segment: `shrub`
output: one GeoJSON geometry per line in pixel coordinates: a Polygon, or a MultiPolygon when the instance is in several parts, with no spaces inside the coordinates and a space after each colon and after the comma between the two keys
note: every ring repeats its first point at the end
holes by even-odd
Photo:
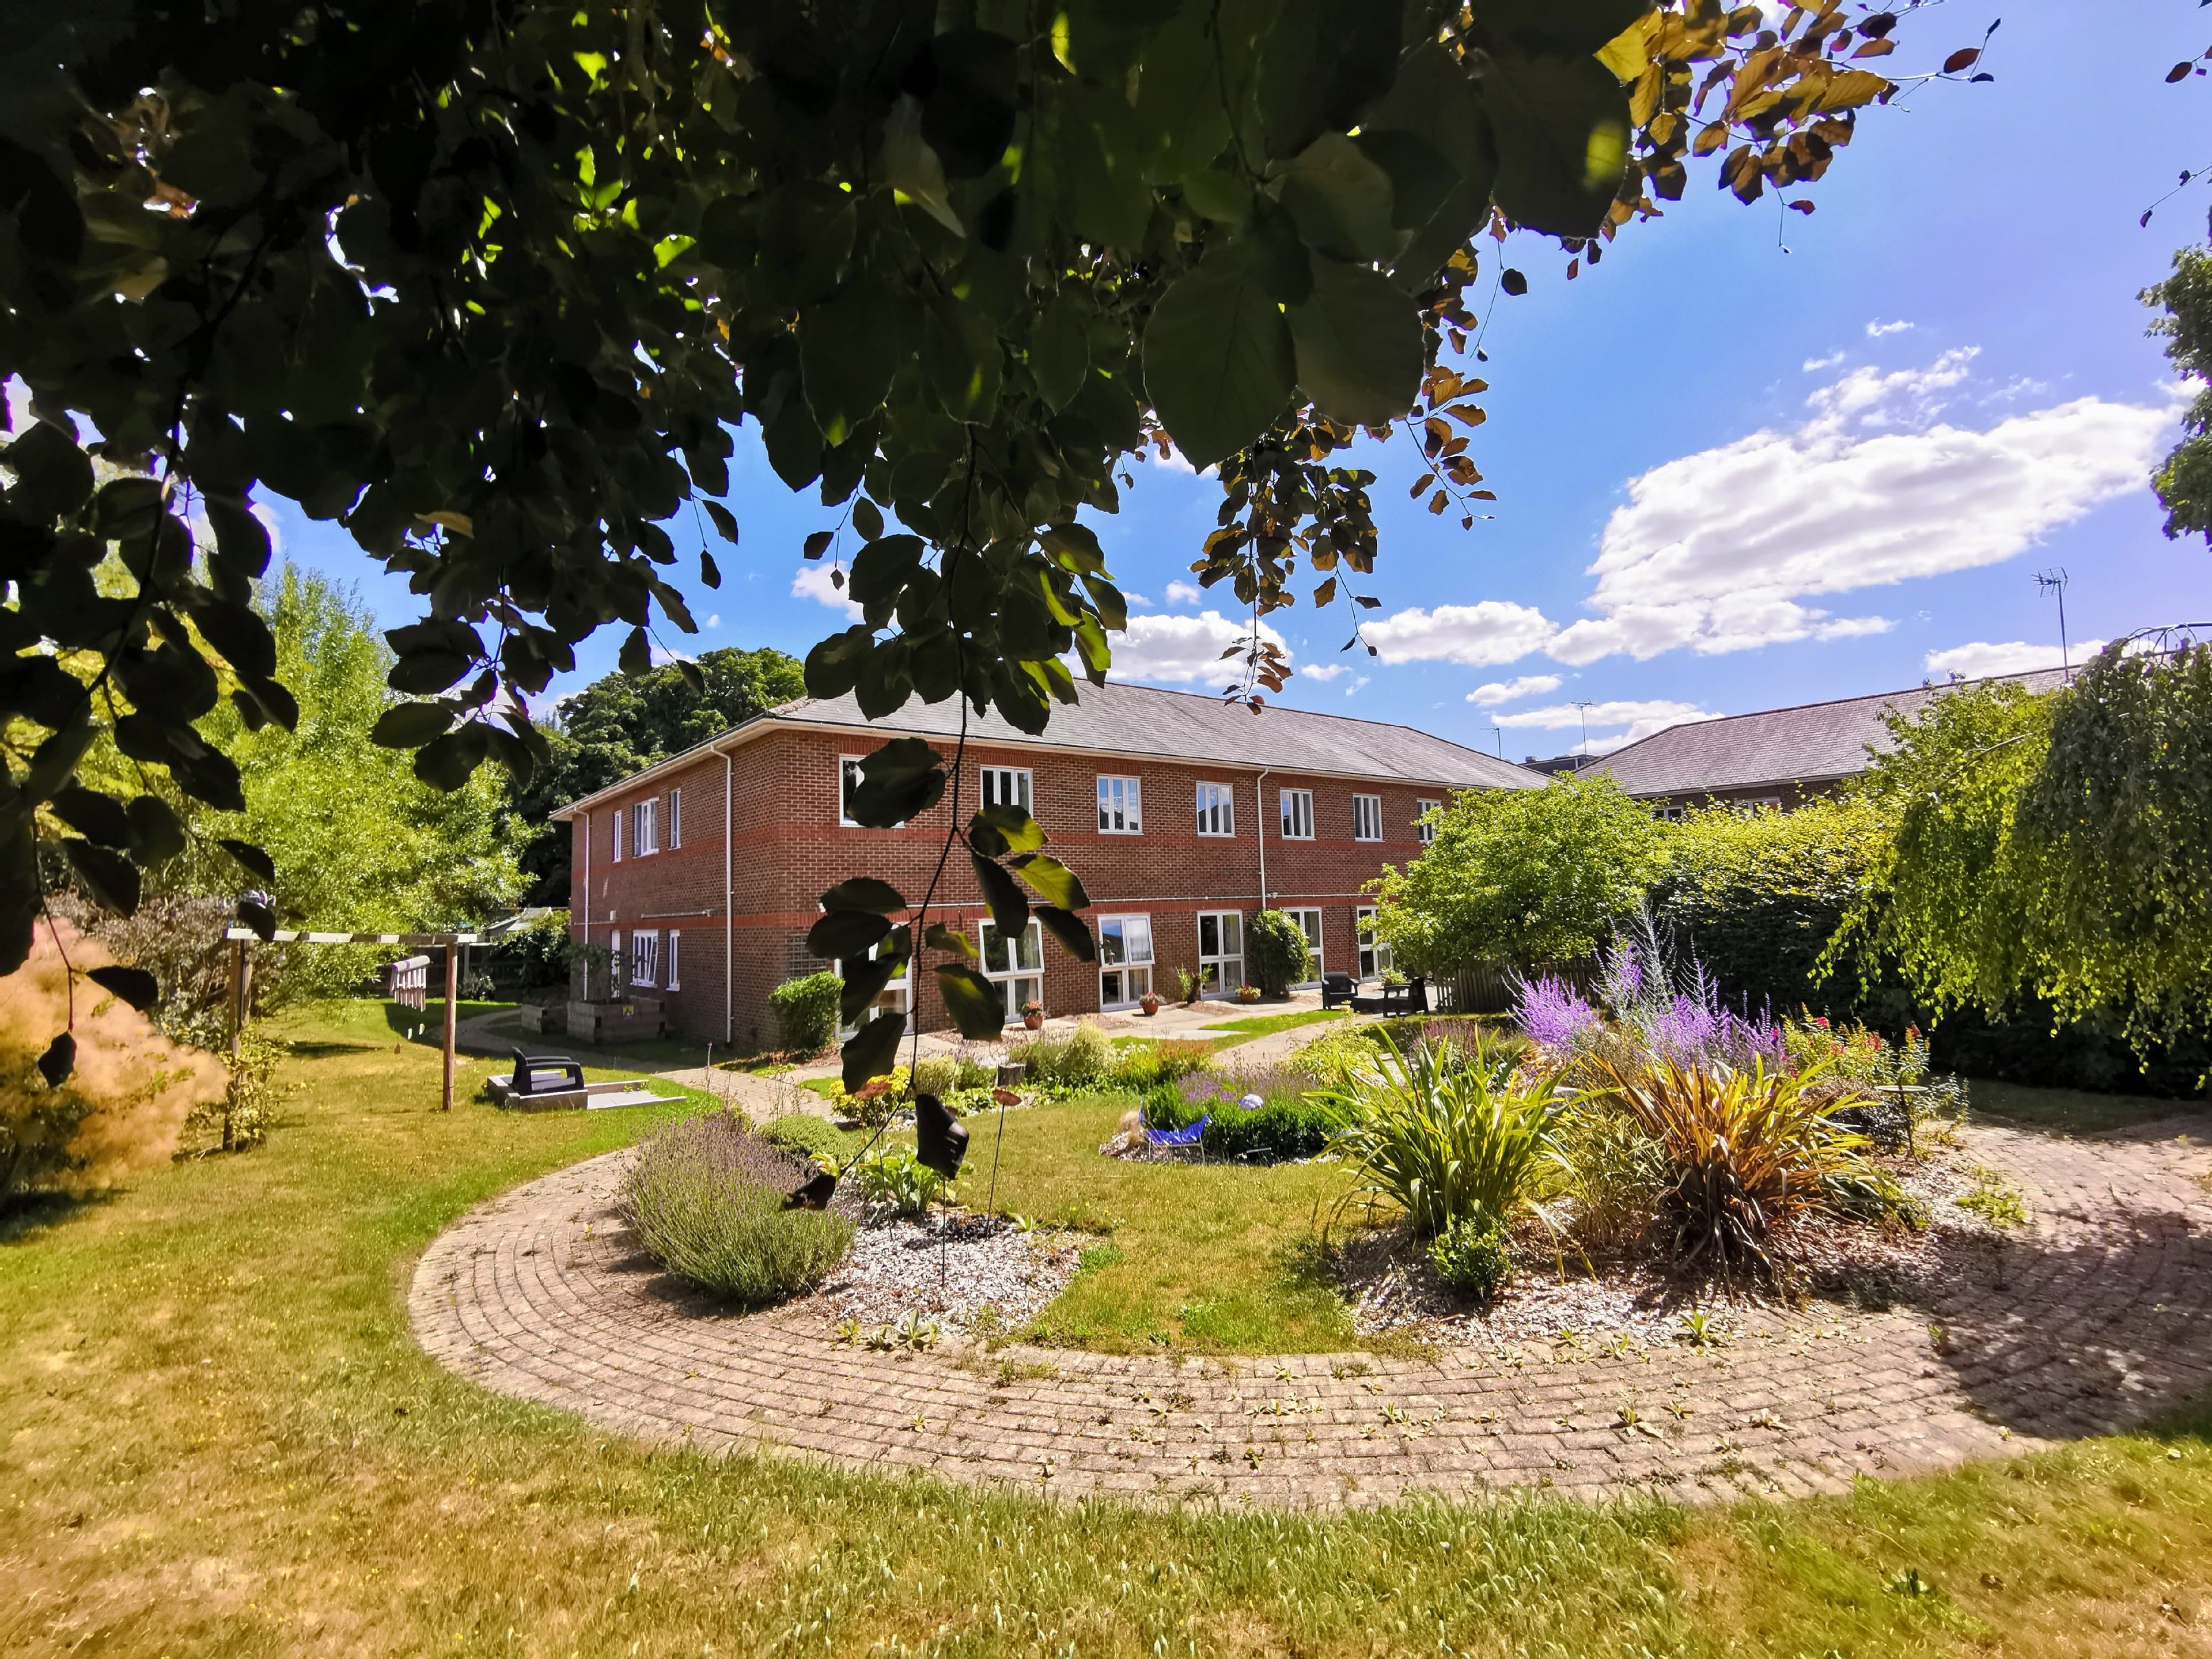
{"type": "Polygon", "coordinates": [[[933,1093],[945,1100],[957,1092],[992,1087],[996,1079],[994,1068],[965,1054],[952,1055],[931,1055],[922,1057],[913,1068],[913,1086],[915,1092],[933,1093]]]}
{"type": "Polygon", "coordinates": [[[1149,1091],[1143,1110],[1143,1121],[1148,1128],[1169,1132],[1186,1127],[1206,1113],[1207,1106],[1188,1097],[1172,1082],[1162,1082],[1149,1091]]]}
{"type": "Polygon", "coordinates": [[[198,1151],[242,1151],[263,1142],[277,1103],[300,1085],[276,1084],[276,1073],[285,1052],[251,1024],[241,1031],[236,1054],[219,1056],[228,1074],[227,1088],[222,1096],[195,1105],[186,1121],[184,1136],[198,1151]]]}
{"type": "Polygon", "coordinates": [[[1212,1058],[1212,1043],[1202,1041],[1167,1039],[1130,1046],[1113,1064],[1109,1079],[1117,1085],[1136,1091],[1149,1091],[1162,1084],[1172,1084],[1206,1067],[1212,1058]]]}
{"type": "Polygon", "coordinates": [[[1072,1092],[1097,1087],[1109,1080],[1114,1064],[1114,1052],[1103,1030],[1093,1022],[1082,1021],[1066,1039],[1032,1038],[1009,1048],[1009,1058],[1025,1065],[1024,1081],[1039,1086],[1072,1092]]]}
{"type": "Polygon", "coordinates": [[[1287,912],[1279,909],[1263,909],[1252,915],[1245,931],[1245,963],[1252,981],[1267,996],[1283,996],[1292,983],[1308,979],[1310,958],[1307,942],[1298,921],[1287,912]]]}
{"type": "Polygon", "coordinates": [[[847,1134],[823,1119],[804,1113],[796,1112],[770,1121],[760,1130],[759,1138],[771,1146],[809,1158],[840,1160],[847,1154],[850,1143],[847,1134]]]}
{"type": "Polygon", "coordinates": [[[1375,1075],[1382,1054],[1377,1025],[1338,1024],[1295,1050],[1286,1063],[1308,1079],[1313,1085],[1324,1090],[1341,1091],[1360,1078],[1375,1075]]]}
{"type": "Polygon", "coordinates": [[[1331,1146],[1358,1167],[1361,1182],[1351,1197],[1388,1201],[1401,1208],[1416,1237],[1432,1237],[1455,1219],[1480,1212],[1502,1218],[1555,1191],[1567,1174],[1555,1127],[1566,1102],[1548,1076],[1519,1094],[1510,1089],[1510,1066],[1481,1047],[1463,1054],[1418,1045],[1407,1054],[1389,1044],[1377,1074],[1334,1094],[1343,1123],[1331,1146]]]}
{"type": "Polygon", "coordinates": [[[1429,1257],[1441,1277],[1452,1287],[1485,1304],[1492,1300],[1509,1278],[1511,1267],[1504,1225],[1495,1216],[1479,1212],[1455,1218],[1430,1243],[1429,1257]]]}
{"type": "Polygon", "coordinates": [[[1683,1066],[1661,1058],[1632,1071],[1606,1061],[1599,1067],[1606,1091],[1656,1145],[1666,1170],[1657,1206],[1679,1260],[1709,1261],[1726,1275],[1741,1268],[1772,1269],[1768,1244],[1772,1229],[1822,1202],[1831,1182],[1879,1182],[1859,1153],[1866,1141],[1832,1121],[1820,1089],[1825,1065],[1801,1073],[1770,1073],[1760,1065],[1745,1071],[1720,1065],[1683,1066]]]}
{"type": "Polygon", "coordinates": [[[848,1252],[855,1230],[850,1217],[836,1212],[783,1208],[788,1193],[813,1172],[790,1154],[744,1131],[732,1116],[718,1113],[677,1123],[644,1141],[623,1182],[619,1206],[644,1249],[669,1270],[713,1294],[750,1306],[764,1305],[811,1291],[820,1284],[848,1252]]]}
{"type": "Polygon", "coordinates": [[[1264,1097],[1265,1104],[1248,1111],[1234,1100],[1214,1103],[1208,1124],[1200,1139],[1206,1154],[1224,1159],[1270,1162],[1314,1156],[1326,1150],[1341,1117],[1338,1109],[1325,1097],[1295,1093],[1280,1093],[1264,1097]]]}
{"type": "Polygon", "coordinates": [[[837,975],[826,970],[787,981],[775,988],[769,1000],[776,1018],[781,1048],[789,1054],[813,1054],[828,1048],[836,1038],[842,988],[837,975]]]}
{"type": "Polygon", "coordinates": [[[1639,1242],[1652,1226],[1668,1171],[1657,1146],[1617,1103],[1601,1094],[1581,1098],[1564,1117],[1559,1133],[1566,1174],[1565,1188],[1574,1200],[1569,1229],[1584,1252],[1612,1253],[1639,1242]]]}
{"type": "Polygon", "coordinates": [[[62,950],[80,973],[112,962],[106,952],[59,920],[35,929],[27,962],[0,981],[0,1203],[24,1191],[86,1191],[106,1187],[132,1170],[165,1162],[174,1153],[189,1114],[220,1102],[226,1083],[223,1068],[212,1055],[169,1042],[141,1012],[82,978],[76,989],[75,1068],[60,1086],[48,1087],[36,1062],[69,1020],[69,981],[62,950]]]}
{"type": "Polygon", "coordinates": [[[941,1195],[949,1195],[951,1184],[934,1170],[921,1164],[913,1153],[899,1148],[883,1148],[866,1156],[854,1165],[851,1173],[855,1182],[872,1204],[890,1207],[900,1216],[917,1216],[941,1195]]]}

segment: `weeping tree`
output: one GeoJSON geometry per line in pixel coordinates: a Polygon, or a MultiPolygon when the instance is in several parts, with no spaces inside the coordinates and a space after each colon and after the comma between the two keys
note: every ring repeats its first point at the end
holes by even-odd
{"type": "MultiPolygon", "coordinates": [[[[544,750],[522,707],[599,627],[623,628],[622,666],[643,672],[655,629],[694,626],[668,574],[680,522],[710,587],[741,530],[726,495],[732,428],[756,422],[775,473],[837,514],[804,552],[839,557],[864,619],[811,652],[805,684],[884,716],[915,697],[998,713],[1032,733],[1106,670],[1126,607],[1083,511],[1113,513],[1127,463],[1148,445],[1219,471],[1221,520],[1193,567],[1257,615],[1305,599],[1356,616],[1377,553],[1368,471],[1346,453],[1362,431],[1406,440],[1414,495],[1468,525],[1482,490],[1467,434],[1484,418],[1469,343],[1485,259],[1495,292],[1527,287],[1476,239],[1519,227],[1560,239],[1573,272],[1683,191],[1699,157],[1746,203],[1820,178],[1867,106],[1891,97],[1899,14],[1646,0],[1080,0],[1043,9],[1000,0],[668,0],[585,7],[524,0],[112,0],[9,9],[0,95],[0,373],[27,391],[30,417],[1,453],[0,577],[11,584],[0,842],[0,972],[22,961],[40,902],[32,838],[58,836],[80,881],[122,911],[181,830],[159,800],[72,787],[95,732],[210,807],[240,809],[238,770],[198,725],[223,700],[251,726],[298,719],[250,591],[270,555],[252,502],[270,491],[331,522],[422,598],[423,619],[392,630],[393,707],[374,731],[437,787],[458,788],[487,757],[526,775],[544,750]],[[93,580],[104,559],[129,574],[119,595],[93,580]]],[[[1083,888],[1020,813],[962,815],[956,766],[916,741],[874,754],[851,808],[864,823],[915,820],[953,791],[943,823],[1004,928],[1036,914],[1072,951],[1091,953],[1083,888]]],[[[898,963],[925,951],[963,1028],[997,1027],[999,1001],[929,905],[863,876],[828,893],[815,947],[851,963],[845,1012],[859,1018],[898,963]]],[[[1255,627],[1231,690],[1256,701],[1288,672],[1255,627]]],[[[850,1083],[888,1066],[897,1026],[878,1018],[848,1046],[850,1083]]],[[[243,841],[230,850],[253,880],[274,880],[267,857],[243,841]]],[[[1971,46],[1935,73],[1974,73],[1971,46]]]]}
{"type": "Polygon", "coordinates": [[[1934,699],[1917,719],[1892,718],[1896,750],[1875,761],[1865,787],[1895,823],[1845,935],[1893,952],[1915,994],[1937,1009],[1973,1007],[1995,1017],[2033,996],[2063,1021],[2118,1012],[2138,1048],[2202,1030],[2212,1010],[2212,648],[2184,637],[2115,641],[2076,674],[2070,688],[2036,697],[2008,684],[1934,699]]]}

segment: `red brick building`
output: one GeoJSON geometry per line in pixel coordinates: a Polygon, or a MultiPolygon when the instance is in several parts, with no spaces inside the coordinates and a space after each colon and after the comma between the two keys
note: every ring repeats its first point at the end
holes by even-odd
{"type": "MultiPolygon", "coordinates": [[[[1115,684],[1083,690],[1079,705],[1055,709],[1047,734],[1031,739],[994,714],[970,718],[957,806],[963,819],[983,799],[1026,806],[1087,887],[1101,962],[1081,963],[1032,923],[1025,939],[1000,939],[963,860],[947,860],[931,917],[966,932],[1006,994],[1010,1016],[1031,995],[1057,1014],[1133,1006],[1147,988],[1175,1000],[1180,968],[1224,995],[1244,981],[1243,927],[1254,910],[1272,906],[1297,913],[1324,970],[1374,979],[1389,964],[1359,928],[1364,883],[1420,852],[1423,814],[1461,788],[1538,787],[1542,780],[1516,765],[1410,728],[1271,707],[1260,714],[1209,696],[1115,684]]],[[[860,758],[890,737],[922,735],[950,760],[960,730],[960,704],[915,705],[872,723],[849,698],[795,701],[562,810],[572,828],[572,934],[617,950],[634,987],[663,999],[672,1028],[721,1042],[773,1042],[769,994],[781,981],[823,968],[805,945],[820,893],[842,878],[865,873],[889,881],[915,904],[929,884],[953,811],[951,797],[914,823],[892,830],[854,827],[842,812],[847,779],[860,758]]],[[[926,970],[915,1012],[925,1030],[949,1025],[926,970]]],[[[904,1006],[908,987],[898,984],[886,999],[904,1006]]]]}

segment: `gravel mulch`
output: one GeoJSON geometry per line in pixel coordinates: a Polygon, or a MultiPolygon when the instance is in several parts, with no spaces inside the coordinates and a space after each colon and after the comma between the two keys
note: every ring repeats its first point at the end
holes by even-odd
{"type": "Polygon", "coordinates": [[[962,1332],[1015,1328],[1025,1324],[1061,1292],[1076,1271],[1081,1247],[1074,1235],[1023,1231],[1006,1218],[935,1210],[923,1218],[905,1218],[879,1209],[863,1219],[849,1255],[822,1288],[795,1307],[818,1311],[833,1322],[855,1318],[864,1324],[890,1323],[911,1312],[962,1332]]]}

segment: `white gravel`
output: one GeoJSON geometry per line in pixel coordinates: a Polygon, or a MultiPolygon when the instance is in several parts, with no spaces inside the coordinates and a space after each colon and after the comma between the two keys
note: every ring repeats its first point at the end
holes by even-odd
{"type": "Polygon", "coordinates": [[[863,1221],[848,1256],[826,1284],[804,1304],[835,1322],[854,1318],[866,1324],[890,1323],[911,1312],[959,1331],[1016,1329],[1025,1324],[1061,1292],[1076,1271],[1082,1243],[1073,1235],[1022,1231],[1008,1219],[934,1211],[923,1219],[906,1219],[879,1210],[863,1221]]]}

